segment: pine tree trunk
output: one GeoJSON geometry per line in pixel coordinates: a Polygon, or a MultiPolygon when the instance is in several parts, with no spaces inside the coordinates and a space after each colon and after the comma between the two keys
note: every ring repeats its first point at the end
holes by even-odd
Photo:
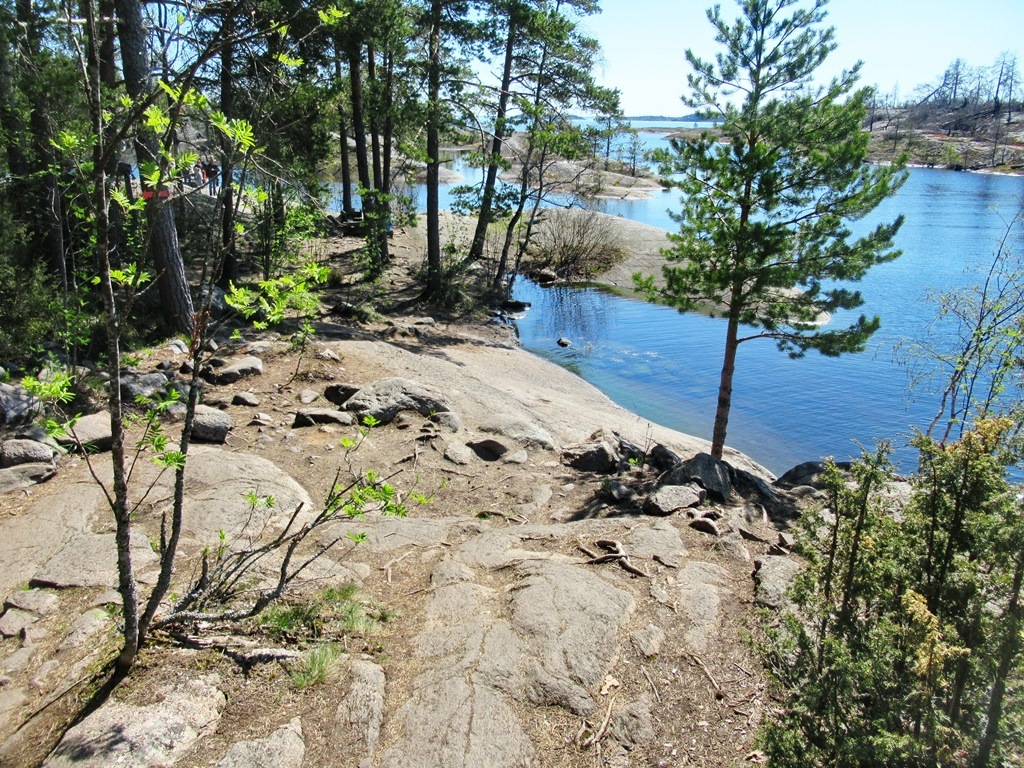
{"type": "Polygon", "coordinates": [[[426,297],[436,297],[441,294],[443,279],[440,244],[439,219],[439,158],[441,54],[440,47],[442,0],[431,0],[429,44],[428,79],[427,159],[426,173],[427,201],[427,253],[428,273],[425,293],[426,297]]]}
{"type": "Polygon", "coordinates": [[[507,109],[510,96],[511,80],[515,37],[517,29],[510,12],[508,31],[500,90],[490,154],[474,236],[467,261],[479,260],[482,256],[486,240],[486,235],[490,220],[502,149],[506,128],[507,109]]]}
{"type": "MultiPolygon", "coordinates": [[[[175,330],[191,334],[194,328],[193,305],[186,278],[183,259],[177,235],[174,210],[171,206],[161,202],[155,193],[147,205],[147,219],[149,226],[148,246],[152,254],[165,322],[175,330]]],[[[146,32],[139,0],[116,0],[118,19],[118,34],[121,45],[121,57],[126,89],[134,100],[143,100],[148,94],[150,82],[146,42],[146,32]]],[[[157,142],[136,139],[136,154],[139,165],[158,160],[157,142]]]]}
{"type": "Polygon", "coordinates": [[[721,372],[716,414],[714,423],[711,450],[711,455],[717,459],[722,459],[731,407],[733,380],[738,343],[739,318],[735,313],[730,313],[728,326],[723,364],[721,372]]]}
{"type": "MultiPolygon", "coordinates": [[[[233,151],[228,137],[222,137],[222,180],[221,241],[222,265],[217,283],[223,290],[228,290],[232,282],[237,280],[238,265],[235,243],[235,216],[233,186],[234,180],[233,151]]],[[[229,119],[234,118],[234,79],[233,75],[234,57],[234,46],[232,41],[235,31],[235,22],[232,14],[228,13],[222,17],[224,37],[226,41],[221,51],[220,93],[221,111],[229,119]]]]}

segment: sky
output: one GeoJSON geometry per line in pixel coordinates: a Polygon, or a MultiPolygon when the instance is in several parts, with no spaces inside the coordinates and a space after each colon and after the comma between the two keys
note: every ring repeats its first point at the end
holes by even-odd
{"type": "MultiPolygon", "coordinates": [[[[861,82],[889,94],[898,86],[901,97],[908,96],[917,85],[938,79],[951,61],[959,56],[972,66],[991,65],[1003,50],[1024,54],[1024,0],[830,0],[826,23],[835,27],[838,46],[821,70],[828,77],[863,60],[861,82]]],[[[600,83],[620,90],[625,115],[682,115],[692,111],[678,99],[685,91],[688,68],[682,52],[688,47],[703,58],[712,58],[716,50],[713,30],[704,13],[713,0],[601,0],[602,13],[584,20],[584,25],[603,47],[605,62],[599,70],[600,83]]],[[[735,0],[720,0],[724,17],[731,20],[739,14],[735,0]]],[[[1024,75],[1024,55],[1018,55],[1021,69],[1024,75]]]]}

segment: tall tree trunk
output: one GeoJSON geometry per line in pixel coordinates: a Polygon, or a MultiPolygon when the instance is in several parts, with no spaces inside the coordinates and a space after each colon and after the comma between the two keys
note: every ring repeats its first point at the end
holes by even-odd
{"type": "Polygon", "coordinates": [[[467,261],[479,260],[483,255],[487,230],[491,222],[493,201],[501,157],[501,153],[506,130],[507,109],[510,96],[512,68],[515,48],[515,39],[518,29],[513,17],[515,10],[511,9],[509,13],[508,27],[500,89],[490,153],[474,237],[468,254],[467,261]]]}
{"type": "MultiPolygon", "coordinates": [[[[235,234],[234,183],[233,148],[229,139],[225,135],[221,138],[222,152],[222,164],[221,254],[222,264],[218,284],[223,289],[227,290],[232,282],[237,280],[238,267],[235,234]]],[[[230,12],[222,15],[223,32],[225,41],[221,51],[220,91],[221,111],[229,119],[234,118],[234,46],[235,20],[230,12]]]]}
{"type": "MultiPolygon", "coordinates": [[[[161,201],[156,190],[146,207],[148,234],[147,241],[157,275],[162,310],[165,322],[175,330],[191,334],[194,328],[194,311],[177,234],[174,210],[172,206],[161,201]]],[[[118,34],[121,45],[121,57],[126,89],[133,100],[140,101],[147,98],[150,84],[149,63],[146,51],[146,32],[139,0],[116,0],[118,20],[118,34]]],[[[147,140],[137,137],[135,144],[138,163],[158,162],[159,154],[156,140],[147,140]]]]}
{"type": "Polygon", "coordinates": [[[62,291],[66,296],[68,284],[64,252],[64,230],[63,207],[56,168],[57,158],[52,142],[49,93],[43,90],[37,68],[41,62],[41,42],[40,19],[30,0],[17,0],[17,17],[22,28],[21,43],[21,54],[30,74],[29,91],[32,108],[28,119],[32,137],[35,171],[40,174],[38,185],[32,184],[32,205],[41,217],[42,245],[46,260],[62,291]]]}
{"type": "Polygon", "coordinates": [[[711,454],[715,459],[722,459],[726,436],[732,397],[733,379],[738,343],[739,318],[735,312],[730,311],[723,362],[721,373],[716,413],[713,430],[711,454]]]}
{"type": "MultiPolygon", "coordinates": [[[[351,217],[354,213],[352,197],[352,181],[347,123],[343,100],[339,97],[338,106],[339,144],[341,164],[342,186],[342,208],[346,217],[351,217]]],[[[335,37],[335,77],[339,84],[342,80],[342,53],[339,41],[335,37]]]]}
{"type": "Polygon", "coordinates": [[[425,297],[436,297],[440,295],[443,285],[443,269],[441,260],[439,210],[440,128],[441,34],[442,0],[431,0],[430,13],[428,75],[428,114],[426,131],[427,147],[426,185],[427,189],[427,257],[428,271],[425,297]]]}
{"type": "MultiPolygon", "coordinates": [[[[356,40],[349,44],[348,50],[350,83],[353,118],[353,127],[356,150],[357,169],[360,186],[364,221],[371,229],[371,239],[375,248],[379,248],[380,244],[376,228],[378,217],[377,202],[374,188],[371,182],[370,170],[367,151],[365,115],[361,66],[361,44],[356,40]]],[[[386,255],[379,252],[374,255],[371,272],[378,273],[383,267],[382,259],[386,255]]]]}
{"type": "Polygon", "coordinates": [[[374,208],[375,215],[370,219],[371,233],[377,247],[380,271],[390,261],[389,246],[387,235],[388,219],[388,205],[386,194],[381,141],[380,86],[377,75],[377,59],[375,47],[372,43],[367,45],[367,72],[373,98],[370,111],[370,122],[373,188],[374,208]]]}

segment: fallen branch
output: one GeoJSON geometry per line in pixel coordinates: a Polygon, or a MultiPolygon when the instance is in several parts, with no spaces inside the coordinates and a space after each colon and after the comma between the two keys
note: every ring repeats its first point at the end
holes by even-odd
{"type": "Polygon", "coordinates": [[[704,661],[694,654],[690,653],[684,653],[683,655],[688,657],[698,665],[715,689],[715,697],[720,700],[724,698],[725,695],[721,687],[709,670],[704,661]]]}
{"type": "Polygon", "coordinates": [[[589,737],[583,741],[580,746],[583,750],[600,743],[606,734],[610,721],[611,712],[617,692],[610,694],[608,705],[604,719],[599,729],[589,737]]]}

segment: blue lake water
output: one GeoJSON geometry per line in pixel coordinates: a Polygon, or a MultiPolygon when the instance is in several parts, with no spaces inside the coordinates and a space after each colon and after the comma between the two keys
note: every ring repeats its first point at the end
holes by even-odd
{"type": "MultiPolygon", "coordinates": [[[[812,352],[802,360],[791,360],[766,339],[740,345],[727,443],[778,473],[800,462],[823,456],[848,457],[858,455],[857,441],[870,448],[878,438],[892,439],[904,469],[913,470],[915,456],[905,443],[914,426],[928,425],[938,401],[925,393],[909,398],[907,368],[894,361],[894,347],[901,339],[921,337],[935,316],[935,306],[927,300],[928,292],[978,282],[967,270],[973,263],[988,263],[1009,220],[1019,208],[1024,189],[1024,178],[913,169],[905,186],[861,224],[864,228],[902,213],[907,219],[896,240],[903,257],[874,268],[859,285],[867,302],[858,313],[881,315],[882,327],[863,354],[828,359],[812,352]]],[[[711,438],[726,322],[612,295],[595,289],[541,288],[520,280],[515,296],[534,305],[517,326],[525,348],[570,367],[622,405],[653,421],[686,433],[711,438]],[[560,336],[571,338],[574,346],[563,350],[554,343],[560,336]]],[[[674,227],[666,209],[675,202],[674,194],[647,201],[613,201],[600,204],[603,211],[668,229],[674,227]]],[[[851,316],[836,315],[835,325],[849,325],[851,316]]]]}
{"type": "MultiPolygon", "coordinates": [[[[828,455],[842,460],[859,454],[858,443],[870,448],[880,438],[894,441],[895,459],[908,471],[915,469],[915,454],[906,444],[914,426],[925,427],[937,409],[937,398],[924,391],[908,392],[908,369],[897,361],[894,348],[901,340],[920,338],[930,327],[937,310],[928,293],[979,282],[971,266],[987,265],[1024,196],[1024,178],[913,168],[904,187],[856,227],[860,232],[903,213],[906,220],[895,241],[904,254],[896,261],[875,267],[858,286],[866,302],[857,312],[834,317],[836,327],[848,325],[859,313],[881,316],[882,326],[864,353],[828,359],[812,352],[800,360],[791,360],[766,339],[740,345],[727,442],[778,474],[800,462],[828,455]]],[[[571,368],[621,405],[650,420],[683,432],[711,438],[725,330],[723,321],[624,298],[595,289],[543,288],[519,279],[514,296],[534,304],[517,326],[524,348],[571,368]],[[556,340],[564,335],[574,342],[568,350],[557,347],[556,340]]],[[[668,230],[676,229],[668,210],[679,205],[674,191],[646,200],[597,200],[588,205],[598,210],[668,230]]],[[[469,184],[480,181],[481,173],[454,160],[453,165],[469,184]]],[[[667,145],[665,134],[641,133],[647,149],[667,145]]],[[[411,190],[419,210],[425,209],[425,190],[421,184],[411,190]]],[[[451,207],[451,185],[441,187],[441,208],[451,207]]]]}

